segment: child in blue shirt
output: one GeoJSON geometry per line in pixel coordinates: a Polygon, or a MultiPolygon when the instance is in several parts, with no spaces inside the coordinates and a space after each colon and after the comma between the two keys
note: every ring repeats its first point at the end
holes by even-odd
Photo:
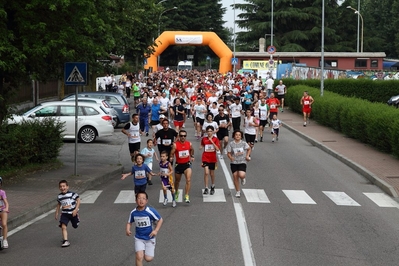
{"type": "MultiPolygon", "coordinates": [[[[148,139],[147,142],[147,147],[143,148],[140,153],[145,156],[144,162],[150,169],[151,170],[152,170],[153,162],[153,156],[155,155],[156,160],[160,161],[159,160],[157,153],[156,154],[154,147],[153,149],[154,144],[152,139],[148,139]]],[[[147,177],[147,181],[148,185],[152,185],[153,184],[151,180],[151,175],[148,175],[147,177]]]]}
{"type": "Polygon", "coordinates": [[[144,164],[144,159],[145,159],[144,155],[140,154],[137,154],[135,158],[135,165],[132,166],[132,168],[131,172],[123,174],[121,179],[123,180],[128,176],[133,175],[133,179],[135,186],[135,195],[139,192],[145,192],[147,184],[147,174],[149,174],[152,176],[156,175],[151,170],[148,166],[144,164]]]}

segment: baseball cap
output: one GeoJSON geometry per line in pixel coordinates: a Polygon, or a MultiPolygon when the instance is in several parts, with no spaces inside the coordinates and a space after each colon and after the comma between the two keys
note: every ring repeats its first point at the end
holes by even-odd
{"type": "Polygon", "coordinates": [[[165,119],[167,117],[165,115],[161,114],[159,117],[159,119],[165,119]]]}

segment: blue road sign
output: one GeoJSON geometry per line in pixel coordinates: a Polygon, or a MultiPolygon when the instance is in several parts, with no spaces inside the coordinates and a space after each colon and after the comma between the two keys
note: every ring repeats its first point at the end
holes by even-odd
{"type": "Polygon", "coordinates": [[[237,65],[238,63],[238,58],[232,58],[231,61],[232,66],[233,65],[237,65]]]}
{"type": "Polygon", "coordinates": [[[270,54],[274,54],[276,51],[276,47],[274,46],[268,46],[267,48],[267,52],[270,54]]]}
{"type": "Polygon", "coordinates": [[[87,64],[86,62],[67,62],[66,64],[65,62],[64,73],[64,82],[66,86],[70,86],[87,85],[88,81],[88,77],[87,64]]]}

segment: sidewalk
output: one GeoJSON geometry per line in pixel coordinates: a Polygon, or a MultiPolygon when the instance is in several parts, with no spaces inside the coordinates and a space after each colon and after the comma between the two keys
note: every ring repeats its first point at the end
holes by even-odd
{"type": "MultiPolygon", "coordinates": [[[[129,161],[125,162],[124,158],[128,158],[128,145],[123,142],[125,138],[121,135],[120,145],[109,145],[105,142],[92,145],[85,145],[84,151],[79,151],[78,176],[73,176],[74,170],[74,156],[71,150],[64,149],[59,158],[65,165],[60,169],[30,174],[22,178],[16,185],[8,184],[4,186],[10,203],[9,226],[10,230],[34,218],[55,208],[56,204],[56,197],[59,192],[57,183],[62,179],[68,179],[71,190],[81,193],[99,184],[107,182],[111,178],[121,173],[124,165],[129,165],[129,161]]],[[[283,123],[283,127],[292,131],[307,140],[314,145],[340,160],[368,179],[388,194],[394,197],[398,197],[399,191],[399,161],[391,156],[377,151],[370,147],[353,139],[348,138],[340,133],[311,121],[307,127],[303,127],[302,116],[287,110],[279,114],[279,118],[283,123]]]]}

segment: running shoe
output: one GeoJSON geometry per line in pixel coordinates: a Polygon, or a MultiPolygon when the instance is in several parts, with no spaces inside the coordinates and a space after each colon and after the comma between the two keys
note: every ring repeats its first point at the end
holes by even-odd
{"type": "Polygon", "coordinates": [[[185,203],[190,203],[189,195],[185,195],[185,203]]]}
{"type": "Polygon", "coordinates": [[[275,140],[275,138],[273,138],[272,141],[273,143],[275,140]]]}
{"type": "Polygon", "coordinates": [[[178,200],[179,195],[179,191],[178,189],[175,193],[175,200],[178,200]]]}
{"type": "Polygon", "coordinates": [[[257,141],[259,140],[255,139],[255,143],[259,142],[257,141]]]}
{"type": "Polygon", "coordinates": [[[243,187],[246,183],[246,178],[242,179],[241,180],[241,185],[243,185],[243,187]]]}
{"type": "Polygon", "coordinates": [[[165,198],[164,197],[163,206],[166,206],[168,202],[168,200],[169,199],[165,198]]]}
{"type": "Polygon", "coordinates": [[[146,132],[146,136],[149,136],[149,134],[150,133],[146,132]]]}
{"type": "Polygon", "coordinates": [[[215,192],[215,186],[211,186],[210,195],[213,195],[215,192]]]}
{"type": "Polygon", "coordinates": [[[208,190],[207,186],[204,190],[203,194],[206,195],[208,194],[208,190]]]}
{"type": "Polygon", "coordinates": [[[70,242],[68,240],[64,240],[62,244],[62,247],[69,247],[70,246],[70,242]]]}
{"type": "Polygon", "coordinates": [[[219,159],[223,159],[223,155],[221,154],[219,154],[219,159]]]}
{"type": "Polygon", "coordinates": [[[305,128],[307,124],[305,121],[303,125],[305,128]]]}
{"type": "Polygon", "coordinates": [[[263,142],[263,137],[261,137],[260,140],[260,142],[263,142]]]}
{"type": "Polygon", "coordinates": [[[277,137],[279,136],[276,136],[276,140],[277,142],[279,138],[277,137]]]}
{"type": "Polygon", "coordinates": [[[176,201],[174,199],[172,202],[172,206],[173,208],[176,207],[176,201]]]}
{"type": "Polygon", "coordinates": [[[236,198],[240,198],[240,191],[237,191],[235,196],[236,198]]]}
{"type": "Polygon", "coordinates": [[[152,181],[150,180],[148,180],[148,185],[153,185],[152,181]]]}
{"type": "Polygon", "coordinates": [[[4,240],[3,241],[3,248],[5,249],[9,248],[8,240],[6,239],[4,240]]]}
{"type": "Polygon", "coordinates": [[[225,149],[223,153],[226,155],[227,155],[227,150],[225,149]]]}

